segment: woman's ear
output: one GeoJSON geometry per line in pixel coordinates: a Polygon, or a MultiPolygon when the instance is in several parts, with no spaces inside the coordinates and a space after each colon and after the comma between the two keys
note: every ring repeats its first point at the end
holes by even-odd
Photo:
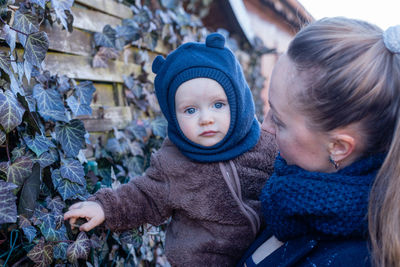
{"type": "Polygon", "coordinates": [[[331,159],[336,162],[340,162],[345,160],[354,152],[356,144],[355,138],[349,134],[340,133],[336,133],[332,138],[330,144],[329,142],[328,150],[330,154],[331,159]]]}

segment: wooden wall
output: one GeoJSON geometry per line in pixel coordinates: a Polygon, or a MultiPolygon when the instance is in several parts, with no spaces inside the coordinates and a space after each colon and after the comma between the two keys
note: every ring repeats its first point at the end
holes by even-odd
{"type": "MultiPolygon", "coordinates": [[[[121,56],[119,59],[110,61],[109,68],[92,68],[91,64],[94,54],[94,48],[93,33],[102,31],[103,27],[108,24],[114,27],[121,24],[122,19],[127,18],[132,18],[132,12],[129,7],[112,0],[76,0],[71,10],[74,18],[72,34],[62,29],[60,25],[47,26],[42,28],[48,35],[50,44],[48,53],[43,64],[43,68],[50,71],[53,74],[65,75],[78,81],[89,80],[93,81],[96,91],[92,105],[93,113],[92,117],[81,117],[87,130],[96,136],[99,133],[111,130],[115,127],[122,130],[132,119],[132,114],[124,99],[123,84],[123,75],[127,76],[133,73],[140,74],[141,70],[141,66],[133,63],[133,53],[139,49],[134,47],[125,50],[125,54],[131,55],[127,57],[121,56]]],[[[160,54],[167,54],[169,50],[160,43],[153,51],[149,51],[149,55],[151,59],[160,54]]],[[[155,77],[151,73],[148,78],[151,80],[155,77]]],[[[145,46],[140,49],[146,49],[145,46]]]]}

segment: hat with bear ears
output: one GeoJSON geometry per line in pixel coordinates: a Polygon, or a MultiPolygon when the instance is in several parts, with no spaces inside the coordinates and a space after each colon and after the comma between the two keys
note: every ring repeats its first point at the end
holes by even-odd
{"type": "Polygon", "coordinates": [[[202,162],[211,162],[228,160],[236,157],[253,148],[258,141],[260,133],[260,127],[255,115],[254,101],[240,65],[233,53],[225,45],[225,37],[218,33],[212,33],[207,36],[205,43],[191,42],[182,45],[168,55],[165,59],[161,56],[157,56],[153,62],[152,69],[156,75],[154,83],[157,98],[162,111],[168,122],[168,137],[184,155],[195,161],[202,162]],[[176,117],[175,106],[175,94],[178,88],[183,83],[194,78],[210,78],[219,83],[225,91],[230,107],[231,119],[229,128],[225,137],[215,145],[208,147],[197,144],[188,139],[181,130],[176,117]]]}

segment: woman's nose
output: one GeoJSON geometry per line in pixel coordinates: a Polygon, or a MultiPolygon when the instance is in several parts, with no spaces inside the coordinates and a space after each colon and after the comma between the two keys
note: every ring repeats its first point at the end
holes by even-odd
{"type": "Polygon", "coordinates": [[[261,126],[262,129],[270,133],[275,135],[276,133],[275,126],[272,121],[271,118],[271,111],[267,111],[269,112],[265,115],[263,122],[261,126]]]}

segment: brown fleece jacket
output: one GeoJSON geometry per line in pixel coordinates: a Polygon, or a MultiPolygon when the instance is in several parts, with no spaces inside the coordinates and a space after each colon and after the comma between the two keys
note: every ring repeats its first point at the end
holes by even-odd
{"type": "Polygon", "coordinates": [[[273,164],[277,151],[274,137],[261,129],[261,135],[257,144],[254,148],[230,161],[211,163],[200,163],[191,161],[180,153],[177,148],[170,140],[166,139],[159,151],[152,155],[151,163],[144,176],[137,177],[115,190],[103,189],[96,193],[90,200],[99,202],[105,211],[105,226],[112,230],[125,230],[140,226],[144,223],[158,225],[164,222],[168,217],[173,216],[167,228],[165,251],[168,259],[172,266],[233,266],[252,242],[259,227],[259,220],[261,213],[261,206],[258,198],[263,186],[273,170],[273,164]]]}

